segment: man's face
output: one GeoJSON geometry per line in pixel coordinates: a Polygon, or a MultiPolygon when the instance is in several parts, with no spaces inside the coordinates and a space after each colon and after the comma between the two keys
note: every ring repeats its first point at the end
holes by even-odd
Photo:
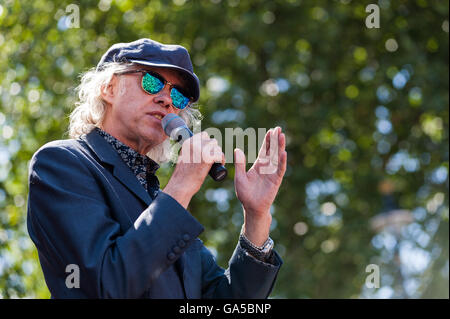
{"type": "MultiPolygon", "coordinates": [[[[161,120],[158,115],[162,117],[169,113],[179,114],[181,110],[174,107],[170,95],[170,86],[166,85],[161,91],[155,94],[149,94],[144,91],[141,85],[143,73],[132,73],[121,75],[115,75],[106,94],[102,94],[104,99],[110,104],[107,111],[103,125],[103,129],[129,146],[135,149],[142,154],[146,153],[153,147],[163,142],[167,137],[164,132],[161,125],[161,120]]],[[[152,71],[157,73],[172,84],[185,88],[185,84],[181,76],[175,71],[170,69],[142,66],[136,66],[135,69],[152,71]]]]}

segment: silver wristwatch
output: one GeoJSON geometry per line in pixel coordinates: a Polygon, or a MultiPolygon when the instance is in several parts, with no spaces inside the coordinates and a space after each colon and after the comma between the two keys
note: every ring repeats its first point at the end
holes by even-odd
{"type": "Polygon", "coordinates": [[[258,252],[258,255],[266,256],[270,253],[273,248],[274,244],[274,241],[269,237],[263,245],[259,247],[255,245],[245,236],[243,232],[242,232],[240,236],[246,244],[258,252]]]}

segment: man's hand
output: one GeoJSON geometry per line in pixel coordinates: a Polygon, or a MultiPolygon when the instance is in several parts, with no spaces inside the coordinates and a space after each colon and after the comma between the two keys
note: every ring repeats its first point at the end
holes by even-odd
{"type": "Polygon", "coordinates": [[[198,192],[204,180],[208,174],[212,164],[216,162],[225,164],[225,157],[216,139],[211,139],[207,132],[204,131],[195,135],[183,142],[180,155],[178,159],[176,167],[168,183],[163,191],[171,196],[175,199],[186,209],[193,195],[198,192]]]}
{"type": "Polygon", "coordinates": [[[267,132],[257,158],[255,162],[248,172],[245,171],[245,155],[241,149],[235,149],[235,189],[237,197],[243,205],[244,211],[244,224],[243,228],[244,234],[254,245],[262,246],[267,239],[269,235],[271,221],[270,208],[276,196],[286,170],[287,154],[285,150],[285,136],[280,127],[276,127],[275,129],[271,129],[267,132]]]}

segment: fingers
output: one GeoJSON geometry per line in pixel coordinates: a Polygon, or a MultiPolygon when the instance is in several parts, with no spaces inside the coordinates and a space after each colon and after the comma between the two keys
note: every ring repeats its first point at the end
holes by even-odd
{"type": "Polygon", "coordinates": [[[277,172],[279,176],[283,176],[286,170],[287,160],[287,153],[285,149],[286,143],[286,138],[284,133],[283,132],[282,134],[280,129],[279,139],[278,158],[279,159],[278,170],[277,172]]]}
{"type": "Polygon", "coordinates": [[[184,141],[182,147],[182,152],[183,162],[188,163],[205,163],[209,164],[216,163],[220,163],[225,164],[225,156],[221,148],[218,144],[218,142],[215,138],[211,138],[207,132],[203,131],[194,135],[190,138],[184,141]]]}
{"type": "Polygon", "coordinates": [[[202,157],[201,160],[206,163],[211,164],[216,163],[220,163],[225,164],[225,156],[221,148],[218,144],[218,141],[214,138],[210,138],[209,134],[205,130],[199,136],[200,140],[198,144],[201,149],[200,152],[202,157]]]}
{"type": "Polygon", "coordinates": [[[280,162],[282,153],[285,151],[285,145],[286,143],[285,134],[281,132],[281,128],[278,128],[278,133],[276,137],[275,138],[277,141],[277,147],[276,152],[274,152],[273,156],[277,158],[278,161],[276,162],[280,162]]]}
{"type": "Polygon", "coordinates": [[[285,134],[281,132],[281,129],[280,129],[278,137],[278,146],[279,144],[278,152],[279,157],[285,149],[286,140],[285,135],[285,134]]]}
{"type": "Polygon", "coordinates": [[[246,160],[244,152],[238,148],[237,147],[234,151],[235,167],[235,179],[240,179],[246,176],[246,160]]]}
{"type": "Polygon", "coordinates": [[[284,149],[284,146],[285,142],[283,137],[282,136],[281,130],[280,126],[270,130],[270,133],[268,137],[269,145],[267,148],[267,151],[266,156],[268,157],[269,161],[268,165],[274,166],[278,166],[279,161],[281,153],[284,149]]]}
{"type": "Polygon", "coordinates": [[[259,154],[261,156],[266,157],[270,156],[273,152],[273,151],[278,152],[278,147],[281,143],[280,137],[281,133],[281,127],[277,126],[276,128],[272,128],[267,131],[262,145],[259,154]]]}
{"type": "Polygon", "coordinates": [[[286,169],[287,154],[285,150],[286,144],[286,139],[285,135],[282,131],[281,127],[277,126],[277,127],[271,129],[267,132],[258,156],[259,170],[260,174],[273,174],[277,173],[278,175],[283,176],[286,169]]]}
{"type": "Polygon", "coordinates": [[[201,138],[206,140],[211,139],[209,135],[206,131],[202,131],[200,134],[201,138]]]}
{"type": "Polygon", "coordinates": [[[221,149],[217,144],[218,143],[213,141],[209,141],[203,144],[202,145],[202,161],[206,163],[212,164],[213,163],[220,163],[224,160],[224,155],[221,149]]]}
{"type": "Polygon", "coordinates": [[[273,133],[273,130],[275,129],[271,129],[267,132],[266,136],[265,141],[266,142],[265,153],[264,155],[268,156],[270,152],[271,141],[271,137],[273,133]]]}
{"type": "Polygon", "coordinates": [[[270,144],[269,151],[267,155],[269,158],[272,165],[278,165],[279,159],[279,151],[280,147],[279,142],[279,136],[281,131],[281,127],[276,127],[276,128],[272,130],[270,137],[270,144]]]}
{"type": "Polygon", "coordinates": [[[261,159],[265,159],[267,156],[269,150],[270,144],[270,137],[272,129],[268,129],[270,130],[266,132],[263,142],[259,151],[258,156],[261,159]]]}
{"type": "Polygon", "coordinates": [[[287,161],[287,152],[285,151],[283,151],[280,156],[280,159],[277,172],[278,176],[283,177],[286,171],[287,161]]]}

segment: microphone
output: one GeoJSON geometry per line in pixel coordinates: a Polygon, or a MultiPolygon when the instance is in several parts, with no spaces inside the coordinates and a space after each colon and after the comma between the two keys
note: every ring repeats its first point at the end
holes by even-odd
{"type": "MultiPolygon", "coordinates": [[[[181,144],[187,139],[194,135],[188,127],[182,118],[172,113],[169,113],[162,119],[161,124],[164,131],[171,139],[181,144]]],[[[214,163],[209,171],[209,175],[216,181],[222,181],[227,175],[227,169],[220,163],[214,163]]]]}

